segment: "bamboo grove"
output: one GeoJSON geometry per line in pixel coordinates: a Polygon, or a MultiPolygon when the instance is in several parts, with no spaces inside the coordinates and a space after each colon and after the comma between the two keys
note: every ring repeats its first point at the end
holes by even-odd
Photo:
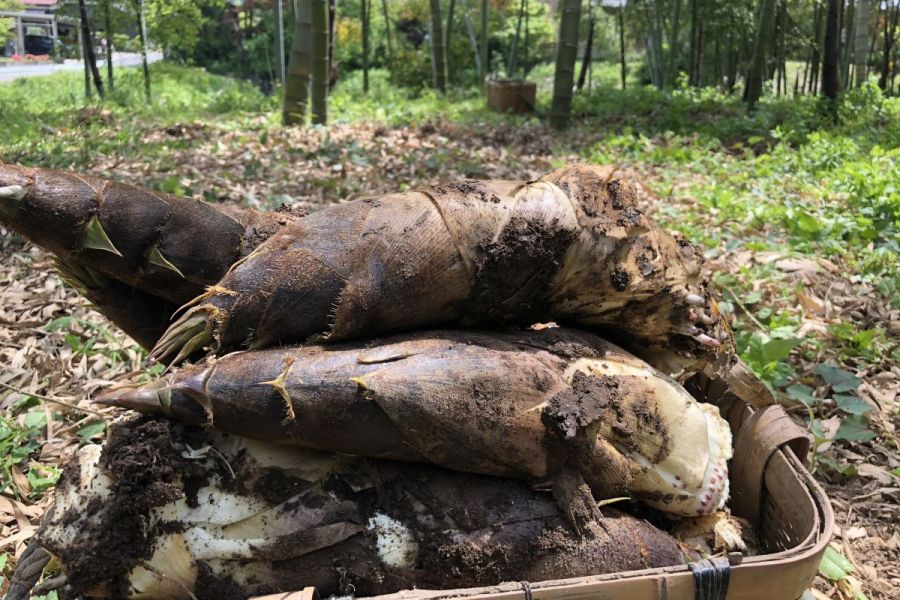
{"type": "MultiPolygon", "coordinates": [[[[527,79],[536,65],[552,66],[552,101],[533,108],[558,126],[565,126],[570,118],[573,93],[582,93],[596,63],[615,63],[621,72],[621,86],[650,85],[663,89],[715,87],[728,93],[741,94],[751,110],[763,95],[819,95],[834,99],[842,91],[870,81],[888,95],[895,93],[900,0],[390,0],[256,0],[236,6],[219,0],[159,4],[162,0],[134,0],[126,6],[103,1],[68,7],[79,23],[85,61],[86,93],[104,93],[104,78],[96,63],[116,51],[115,34],[135,32],[130,45],[146,54],[147,47],[161,49],[169,60],[182,60],[253,80],[270,92],[282,77],[283,122],[326,124],[329,90],[351,71],[363,71],[363,91],[368,94],[372,69],[386,70],[391,83],[415,91],[431,86],[439,95],[458,90],[482,90],[485,79],[527,79]],[[95,53],[95,38],[104,40],[95,53]]],[[[106,88],[113,88],[114,72],[107,59],[106,88]]],[[[145,63],[146,96],[150,100],[150,80],[145,63]]]]}

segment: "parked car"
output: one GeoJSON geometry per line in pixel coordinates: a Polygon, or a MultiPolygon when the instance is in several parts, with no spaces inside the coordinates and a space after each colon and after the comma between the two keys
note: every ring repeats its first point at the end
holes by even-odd
{"type": "Polygon", "coordinates": [[[35,55],[48,55],[52,54],[55,43],[54,38],[48,36],[29,34],[30,35],[25,35],[24,44],[25,53],[35,55]]]}

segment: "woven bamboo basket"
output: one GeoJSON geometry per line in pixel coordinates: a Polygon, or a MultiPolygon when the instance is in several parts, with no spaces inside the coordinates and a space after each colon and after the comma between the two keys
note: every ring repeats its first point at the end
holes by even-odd
{"type": "MultiPolygon", "coordinates": [[[[414,589],[373,597],[367,600],[433,600],[451,598],[474,600],[791,600],[799,598],[810,586],[833,530],[834,516],[826,495],[810,474],[804,464],[810,441],[807,433],[796,425],[779,405],[755,410],[730,395],[708,389],[698,390],[695,384],[692,393],[717,401],[734,434],[734,458],[730,470],[732,493],[730,504],[732,513],[748,520],[754,525],[762,546],[762,554],[750,557],[734,554],[687,565],[576,578],[533,582],[509,582],[493,586],[445,590],[414,589]]],[[[314,587],[298,591],[257,597],[253,600],[315,600],[319,597],[314,587]]]]}

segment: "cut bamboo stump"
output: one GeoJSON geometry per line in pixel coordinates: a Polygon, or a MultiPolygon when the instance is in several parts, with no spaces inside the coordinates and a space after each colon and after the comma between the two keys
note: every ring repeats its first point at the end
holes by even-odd
{"type": "Polygon", "coordinates": [[[536,83],[532,81],[507,79],[499,80],[486,80],[486,88],[487,106],[492,110],[499,112],[528,113],[534,110],[536,95],[536,83]]]}

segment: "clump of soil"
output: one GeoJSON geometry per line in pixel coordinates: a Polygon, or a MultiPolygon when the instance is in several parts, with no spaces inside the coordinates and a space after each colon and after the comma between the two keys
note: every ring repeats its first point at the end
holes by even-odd
{"type": "MultiPolygon", "coordinates": [[[[161,532],[148,521],[149,510],[177,500],[184,495],[183,486],[175,481],[176,474],[184,480],[193,482],[192,488],[200,487],[212,474],[202,461],[187,460],[181,453],[186,442],[197,448],[201,447],[204,434],[198,430],[186,432],[183,426],[144,416],[113,426],[100,458],[100,467],[112,477],[112,498],[105,500],[96,497],[84,507],[72,507],[61,518],[61,523],[70,524],[79,521],[84,523],[77,541],[57,546],[50,538],[41,542],[66,565],[67,585],[61,592],[62,598],[79,597],[104,582],[113,581],[114,595],[122,597],[127,591],[115,587],[123,585],[123,578],[138,562],[151,558],[155,539],[161,532]]],[[[64,471],[59,487],[78,486],[80,475],[78,463],[73,461],[64,471]]]]}
{"type": "Polygon", "coordinates": [[[503,319],[511,314],[520,320],[547,314],[545,295],[550,279],[554,276],[566,253],[576,237],[576,232],[556,225],[514,216],[504,228],[497,240],[487,240],[479,244],[475,266],[477,283],[472,293],[468,313],[481,316],[474,320],[503,319]]]}
{"type": "Polygon", "coordinates": [[[239,586],[229,579],[217,575],[207,563],[201,561],[198,564],[198,576],[195,588],[195,595],[198,600],[246,600],[247,595],[239,586]]]}
{"type": "Polygon", "coordinates": [[[543,412],[545,422],[565,439],[573,439],[585,434],[587,430],[604,417],[612,406],[617,406],[619,397],[618,384],[613,380],[594,377],[581,372],[576,372],[573,377],[571,386],[553,397],[543,412]]]}

